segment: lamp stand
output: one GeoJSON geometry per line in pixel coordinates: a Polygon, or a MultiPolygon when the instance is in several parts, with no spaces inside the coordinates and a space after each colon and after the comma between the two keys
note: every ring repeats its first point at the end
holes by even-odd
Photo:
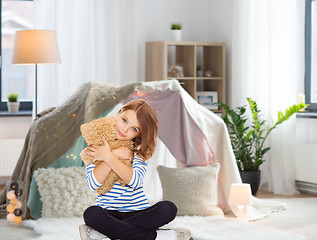
{"type": "Polygon", "coordinates": [[[38,118],[37,117],[37,63],[35,63],[35,86],[34,90],[35,92],[34,105],[33,103],[34,107],[34,112],[33,110],[34,114],[34,119],[38,118]]]}
{"type": "Polygon", "coordinates": [[[237,206],[238,212],[238,216],[236,217],[240,218],[244,218],[245,216],[244,217],[245,213],[245,206],[241,205],[239,205],[237,206]]]}

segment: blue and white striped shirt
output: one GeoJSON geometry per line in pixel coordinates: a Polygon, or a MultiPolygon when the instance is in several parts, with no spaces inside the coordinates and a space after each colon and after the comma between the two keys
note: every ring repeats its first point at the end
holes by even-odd
{"type": "MultiPolygon", "coordinates": [[[[112,189],[108,192],[104,194],[98,195],[96,199],[96,205],[108,210],[115,210],[123,212],[135,211],[145,209],[151,206],[144,193],[143,186],[143,180],[148,164],[140,158],[135,155],[133,159],[132,169],[133,171],[133,175],[131,181],[125,186],[121,186],[117,181],[114,185],[112,189]]],[[[98,182],[94,175],[93,171],[96,166],[93,164],[88,164],[86,167],[86,181],[89,188],[94,191],[98,189],[102,184],[98,182]]]]}

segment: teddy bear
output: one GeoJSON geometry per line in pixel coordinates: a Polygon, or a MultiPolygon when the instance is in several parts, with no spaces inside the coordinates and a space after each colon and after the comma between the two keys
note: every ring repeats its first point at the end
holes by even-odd
{"type": "MultiPolygon", "coordinates": [[[[111,150],[116,149],[120,147],[128,147],[133,153],[134,147],[134,143],[130,140],[118,140],[117,137],[116,126],[115,128],[116,121],[114,116],[110,116],[106,117],[102,117],[94,120],[88,123],[82,124],[80,128],[82,134],[88,146],[93,145],[102,145],[104,136],[108,143],[111,150]]],[[[99,194],[103,194],[109,191],[113,186],[116,181],[117,181],[123,186],[127,184],[112,170],[111,171],[106,180],[101,187],[100,187],[95,191],[99,194]]],[[[84,163],[87,165],[93,162],[93,156],[87,154],[86,151],[87,147],[81,151],[80,156],[84,163]]],[[[132,166],[132,163],[130,159],[119,159],[128,166],[132,166]]],[[[101,161],[96,161],[93,163],[97,166],[101,161]]]]}

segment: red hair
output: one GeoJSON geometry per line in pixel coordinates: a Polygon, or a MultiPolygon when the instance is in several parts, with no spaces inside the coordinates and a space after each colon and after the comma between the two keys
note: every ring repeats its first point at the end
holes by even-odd
{"type": "Polygon", "coordinates": [[[139,124],[140,134],[135,138],[133,140],[136,146],[136,150],[137,154],[145,160],[147,160],[152,157],[156,147],[156,143],[158,127],[158,121],[154,110],[151,105],[142,99],[137,99],[132,101],[131,101],[126,104],[120,109],[119,113],[123,112],[127,110],[132,110],[136,112],[136,116],[139,124]]]}

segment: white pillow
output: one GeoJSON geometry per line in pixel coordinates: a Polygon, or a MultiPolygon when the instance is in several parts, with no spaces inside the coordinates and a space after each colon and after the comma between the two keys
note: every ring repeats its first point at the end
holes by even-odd
{"type": "Polygon", "coordinates": [[[67,168],[61,168],[57,169],[51,168],[46,169],[42,168],[35,171],[34,176],[38,185],[39,191],[43,205],[42,210],[42,217],[52,218],[55,217],[59,218],[60,217],[66,218],[75,217],[82,217],[83,213],[87,207],[95,204],[96,193],[88,189],[85,179],[85,167],[69,167],[67,168]]]}
{"type": "Polygon", "coordinates": [[[161,181],[163,193],[163,200],[170,200],[177,206],[178,210],[177,215],[200,215],[204,216],[217,215],[223,215],[222,211],[218,206],[217,181],[218,181],[219,163],[215,163],[205,167],[170,168],[162,166],[157,166],[158,173],[161,181]]]}

